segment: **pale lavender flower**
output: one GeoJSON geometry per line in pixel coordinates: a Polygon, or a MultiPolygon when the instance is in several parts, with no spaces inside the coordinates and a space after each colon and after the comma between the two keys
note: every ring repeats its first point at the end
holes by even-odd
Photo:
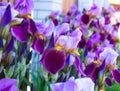
{"type": "Polygon", "coordinates": [[[52,91],[89,91],[87,90],[91,91],[94,91],[94,84],[91,79],[86,77],[87,78],[82,78],[74,79],[74,77],[70,77],[72,78],[69,78],[69,80],[65,82],[55,83],[56,84],[51,84],[51,87],[52,91]]]}

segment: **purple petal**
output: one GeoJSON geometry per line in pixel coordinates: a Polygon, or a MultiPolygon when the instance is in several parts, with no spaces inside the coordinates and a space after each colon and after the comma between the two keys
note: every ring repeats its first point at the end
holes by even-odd
{"type": "Polygon", "coordinates": [[[15,79],[3,78],[5,79],[0,80],[0,91],[20,91],[17,89],[16,83],[17,84],[15,79]],[[11,89],[12,89],[13,90],[11,90],[11,89]]]}
{"type": "Polygon", "coordinates": [[[79,56],[77,55],[75,55],[75,59],[76,61],[75,62],[77,70],[84,76],[85,76],[85,74],[83,70],[82,63],[82,61],[81,61],[79,56]]]}
{"type": "Polygon", "coordinates": [[[53,48],[55,46],[54,43],[54,33],[52,33],[49,43],[48,48],[53,48]]]}
{"type": "Polygon", "coordinates": [[[55,74],[64,68],[65,62],[66,61],[65,52],[61,50],[62,51],[58,51],[54,49],[51,49],[47,51],[45,55],[43,61],[45,62],[43,62],[45,67],[47,70],[49,72],[53,74],[55,74]]]}
{"type": "Polygon", "coordinates": [[[52,90],[53,91],[63,91],[64,85],[64,83],[58,83],[54,84],[51,84],[50,86],[52,90]]]}
{"type": "Polygon", "coordinates": [[[44,50],[45,45],[45,41],[39,38],[36,38],[33,43],[32,46],[32,48],[38,52],[38,53],[42,54],[44,50]]]}
{"type": "Polygon", "coordinates": [[[34,5],[33,4],[33,0],[17,0],[14,6],[15,9],[22,15],[30,14],[32,12],[34,5]]]}
{"type": "Polygon", "coordinates": [[[96,67],[91,75],[91,77],[93,81],[97,81],[99,72],[100,71],[99,67],[96,67]]]}
{"type": "Polygon", "coordinates": [[[105,78],[105,82],[107,86],[112,87],[112,83],[110,79],[111,78],[105,78]]]}
{"type": "Polygon", "coordinates": [[[96,64],[91,62],[91,63],[87,65],[84,71],[86,75],[91,75],[94,71],[97,65],[96,64]]]}
{"type": "Polygon", "coordinates": [[[1,21],[0,28],[4,28],[6,25],[10,23],[12,18],[11,13],[11,7],[12,6],[8,5],[5,12],[1,21]]]}
{"type": "Polygon", "coordinates": [[[116,69],[114,70],[112,70],[112,75],[115,81],[119,84],[120,84],[120,72],[116,69]]]}
{"type": "Polygon", "coordinates": [[[62,34],[65,34],[68,30],[69,32],[69,24],[67,23],[63,23],[62,25],[58,26],[56,33],[56,36],[58,36],[62,34]]]}
{"type": "Polygon", "coordinates": [[[88,54],[88,47],[87,44],[84,52],[84,56],[85,58],[88,54]]]}
{"type": "Polygon", "coordinates": [[[52,21],[45,29],[43,33],[44,36],[51,36],[54,28],[55,27],[52,21]]]}
{"type": "Polygon", "coordinates": [[[31,19],[29,19],[30,27],[28,30],[28,32],[32,35],[34,35],[35,34],[37,30],[35,22],[31,19]]]}
{"type": "Polygon", "coordinates": [[[16,26],[12,27],[11,31],[13,36],[18,40],[21,42],[26,42],[27,40],[27,33],[28,27],[28,23],[24,20],[21,24],[16,26]]]}

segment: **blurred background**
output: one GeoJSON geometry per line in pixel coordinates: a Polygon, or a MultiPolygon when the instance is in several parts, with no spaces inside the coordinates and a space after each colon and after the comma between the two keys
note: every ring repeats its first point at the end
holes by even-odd
{"type": "MultiPolygon", "coordinates": [[[[42,20],[43,19],[51,13],[51,11],[58,11],[63,12],[65,13],[69,11],[71,5],[72,6],[73,4],[77,6],[80,11],[84,8],[89,9],[92,5],[94,3],[98,5],[100,7],[104,7],[102,6],[106,7],[110,4],[114,6],[117,12],[118,11],[120,10],[120,0],[34,0],[34,8],[33,12],[32,16],[33,14],[33,19],[37,22],[42,20]]],[[[0,2],[12,2],[10,3],[14,4],[16,0],[0,0],[0,2]]]]}

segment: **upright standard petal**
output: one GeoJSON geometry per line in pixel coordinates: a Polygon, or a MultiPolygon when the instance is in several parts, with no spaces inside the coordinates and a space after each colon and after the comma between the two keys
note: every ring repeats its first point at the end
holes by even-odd
{"type": "Polygon", "coordinates": [[[77,48],[78,44],[81,39],[81,35],[82,35],[81,31],[78,29],[77,29],[71,33],[67,36],[68,35],[63,35],[59,36],[59,37],[56,42],[55,44],[56,46],[60,46],[63,47],[66,51],[75,50],[73,49],[77,48]],[[74,45],[73,46],[73,44],[74,44],[74,45]]]}
{"type": "Polygon", "coordinates": [[[58,51],[55,49],[51,49],[46,52],[45,53],[43,58],[42,61],[47,71],[53,74],[55,74],[64,68],[65,63],[66,59],[65,52],[62,50],[58,51]]]}
{"type": "Polygon", "coordinates": [[[15,9],[22,15],[30,14],[32,12],[34,5],[33,4],[33,0],[17,0],[14,6],[15,9]]]}

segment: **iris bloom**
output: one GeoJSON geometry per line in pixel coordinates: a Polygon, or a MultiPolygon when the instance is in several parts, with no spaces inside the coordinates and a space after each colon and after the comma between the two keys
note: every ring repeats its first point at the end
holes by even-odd
{"type": "Polygon", "coordinates": [[[86,77],[87,78],[82,78],[74,79],[74,77],[70,77],[72,78],[69,78],[69,80],[65,82],[55,83],[56,84],[51,84],[51,87],[52,91],[94,91],[94,84],[91,79],[86,77]]]}
{"type": "Polygon", "coordinates": [[[0,80],[0,91],[19,91],[16,85],[17,85],[16,80],[14,79],[4,78],[0,80]]]}
{"type": "Polygon", "coordinates": [[[78,44],[81,39],[81,35],[82,35],[81,31],[78,29],[77,29],[68,35],[60,35],[55,42],[55,49],[54,47],[49,49],[49,48],[44,51],[43,56],[41,60],[42,64],[44,65],[48,72],[53,73],[51,74],[56,74],[58,72],[63,69],[66,62],[66,55],[71,53],[75,53],[79,55],[79,54],[76,50],[78,44]]]}

